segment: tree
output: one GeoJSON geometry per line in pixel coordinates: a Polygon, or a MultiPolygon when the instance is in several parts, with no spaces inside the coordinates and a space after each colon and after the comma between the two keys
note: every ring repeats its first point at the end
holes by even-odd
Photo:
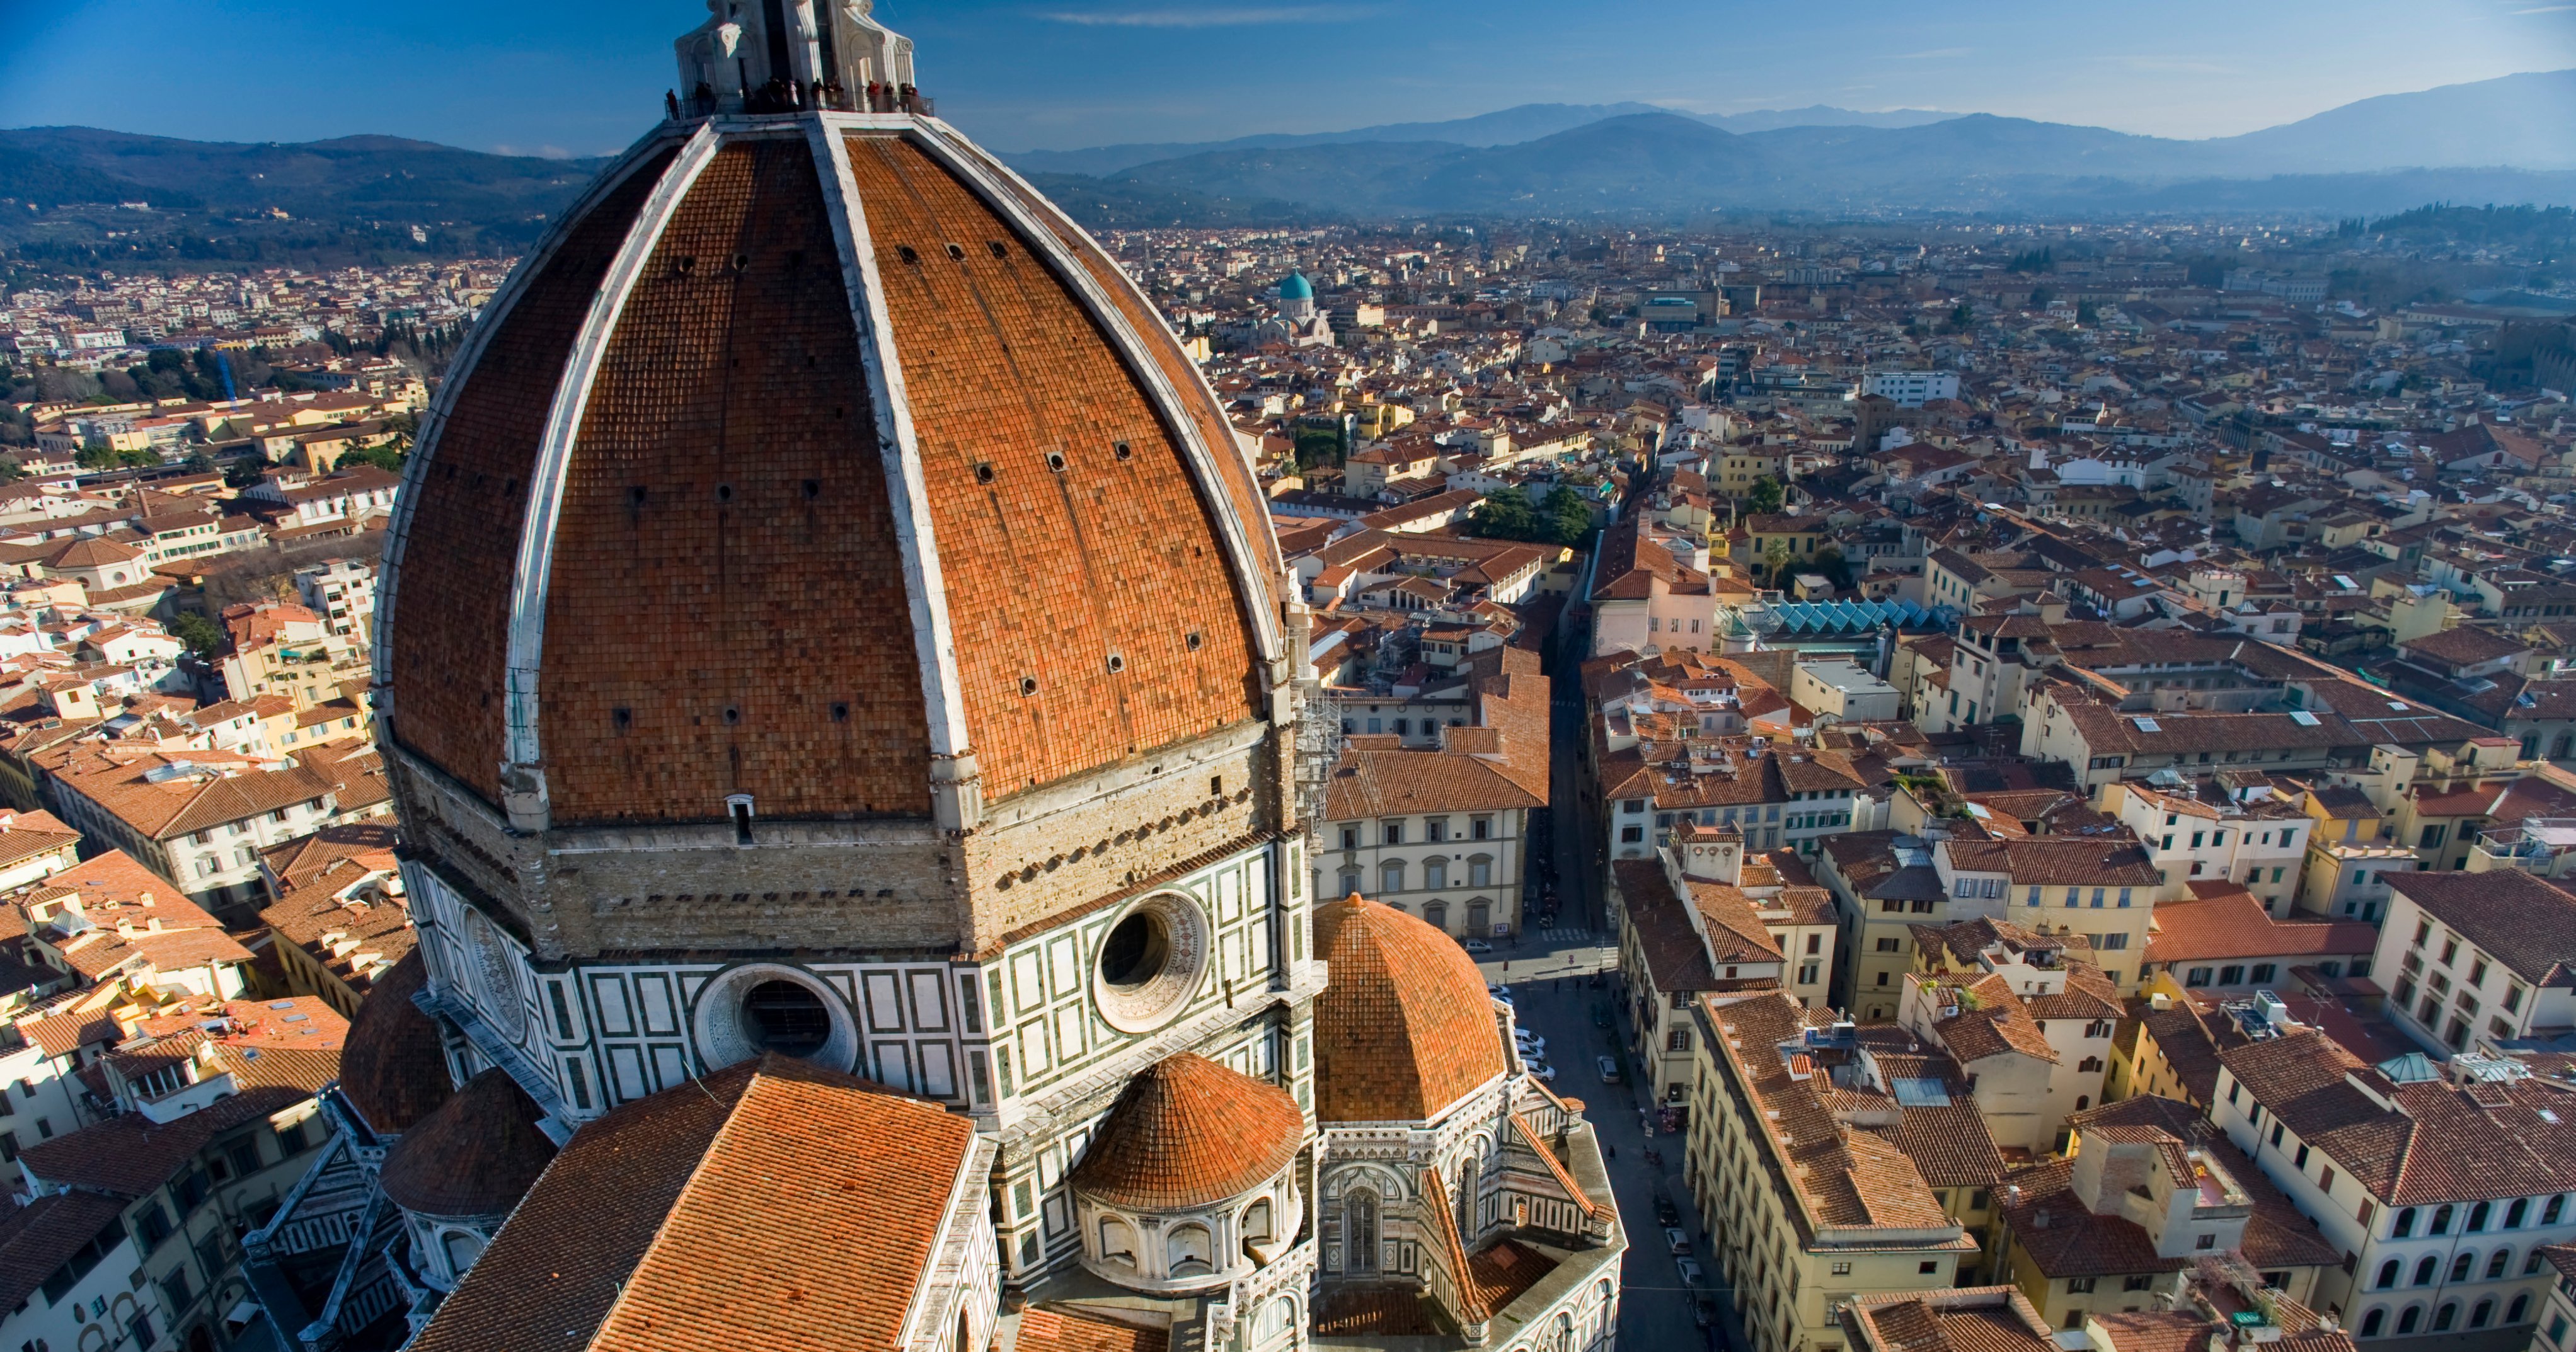
{"type": "Polygon", "coordinates": [[[220,628],[204,614],[194,611],[180,611],[167,625],[169,632],[185,644],[200,657],[211,657],[224,646],[225,636],[220,628]]]}
{"type": "Polygon", "coordinates": [[[2091,300],[2083,300],[2078,303],[2076,318],[2080,327],[2097,327],[2101,321],[2098,309],[2091,300]]]}
{"type": "Polygon", "coordinates": [[[399,475],[407,459],[407,454],[396,444],[389,443],[383,445],[355,448],[343,454],[336,462],[337,466],[368,465],[399,475]]]}
{"type": "Polygon", "coordinates": [[[1770,475],[1758,477],[1746,495],[1746,508],[1754,514],[1768,514],[1780,512],[1785,507],[1785,487],[1770,475]]]}
{"type": "Polygon", "coordinates": [[[1974,308],[1967,300],[1961,300],[1954,308],[1948,317],[1947,326],[1952,332],[1964,332],[1974,327],[1976,321],[1974,308]]]}
{"type": "Polygon", "coordinates": [[[2028,300],[2028,307],[2035,310],[2044,310],[2054,301],[2054,292],[2048,287],[2043,285],[2033,288],[2028,300]]]}
{"type": "Polygon", "coordinates": [[[1590,502],[1573,489],[1560,485],[1551,490],[1540,507],[1541,526],[1548,542],[1571,547],[1581,543],[1594,529],[1590,502]]]}
{"type": "Polygon", "coordinates": [[[1535,539],[1538,524],[1536,512],[1525,491],[1517,486],[1509,486],[1487,497],[1471,511],[1470,529],[1473,534],[1484,537],[1520,540],[1535,539]]]}

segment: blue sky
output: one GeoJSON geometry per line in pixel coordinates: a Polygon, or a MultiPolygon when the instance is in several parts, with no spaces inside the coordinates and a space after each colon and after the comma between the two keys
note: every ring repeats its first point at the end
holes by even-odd
{"type": "MultiPolygon", "coordinates": [[[[1469,115],[1527,102],[1647,101],[1712,113],[1823,103],[1859,108],[1927,107],[2022,116],[2171,136],[2226,135],[2294,119],[2365,96],[2576,65],[2576,1],[2538,0],[2166,0],[2143,4],[1977,0],[1842,0],[1829,6],[1736,0],[1617,0],[1587,4],[1405,0],[883,0],[879,17],[917,39],[922,82],[951,120],[995,148],[1073,147],[1129,140],[1184,141],[1469,115]]],[[[655,118],[672,75],[668,41],[704,16],[696,0],[0,0],[0,126],[75,124],[202,139],[298,140],[369,132],[410,136],[478,149],[590,154],[621,148],[655,118]]]]}

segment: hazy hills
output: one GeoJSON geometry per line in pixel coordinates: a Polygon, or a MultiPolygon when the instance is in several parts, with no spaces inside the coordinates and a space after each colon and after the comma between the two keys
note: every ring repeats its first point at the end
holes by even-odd
{"type": "MultiPolygon", "coordinates": [[[[1735,131],[1668,110],[1619,113],[1517,143],[1477,145],[1432,137],[1214,148],[1112,170],[1105,178],[1179,199],[1273,200],[1349,215],[1687,213],[1719,209],[2117,212],[2246,209],[2379,214],[2434,200],[2576,203],[2576,71],[2520,76],[2372,99],[2248,135],[2192,142],[1981,114],[1937,117],[1903,126],[1803,123],[1735,131]]],[[[1588,110],[1549,105],[1564,116],[1588,110]]]]}
{"type": "MultiPolygon", "coordinates": [[[[2560,70],[2362,100],[2294,123],[2229,138],[2185,141],[2005,117],[1912,110],[1864,114],[1825,106],[1708,117],[1635,104],[1530,104],[1469,118],[1195,144],[1141,144],[1006,156],[1088,225],[1229,225],[1433,215],[1683,216],[1723,209],[1865,213],[1893,210],[2074,214],[2243,210],[2382,215],[2433,201],[2576,204],[2576,72],[2560,70]]],[[[402,138],[366,136],[299,144],[210,143],[78,128],[0,130],[0,246],[29,263],[63,266],[202,266],[219,263],[378,261],[516,251],[574,197],[600,162],[486,154],[402,138]]]]}
{"type": "MultiPolygon", "coordinates": [[[[1206,153],[1375,142],[1417,142],[1482,147],[1525,142],[1609,118],[1672,111],[1651,104],[1626,102],[1596,105],[1528,104],[1472,117],[1444,121],[1388,124],[1328,133],[1254,135],[1220,142],[1124,144],[1077,150],[1033,150],[1003,156],[1021,172],[1106,175],[1141,164],[1206,153]]],[[[1818,105],[1793,110],[1769,110],[1730,115],[1677,114],[1737,132],[1812,125],[1913,126],[1953,117],[1957,114],[1925,110],[1865,112],[1818,105]]]]}

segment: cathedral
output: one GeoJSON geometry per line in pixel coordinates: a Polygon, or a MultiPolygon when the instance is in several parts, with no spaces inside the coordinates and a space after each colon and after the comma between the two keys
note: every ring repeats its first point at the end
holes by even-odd
{"type": "Polygon", "coordinates": [[[682,38],[666,118],[600,174],[491,299],[422,426],[387,543],[373,688],[420,945],[363,1008],[326,1110],[342,1132],[252,1256],[262,1304],[307,1347],[546,1348],[1192,1349],[1197,1352],[1388,1346],[1566,1352],[1613,1346],[1624,1235],[1583,1107],[1525,1073],[1503,1004],[1454,940],[1385,905],[1309,895],[1299,780],[1308,619],[1275,547],[1262,490],[1199,370],[1106,251],[1013,172],[937,118],[915,84],[911,43],[874,22],[868,0],[712,0],[709,20],[682,38]]]}

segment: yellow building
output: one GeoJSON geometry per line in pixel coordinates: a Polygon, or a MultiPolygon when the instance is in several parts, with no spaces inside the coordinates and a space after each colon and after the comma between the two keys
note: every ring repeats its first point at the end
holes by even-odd
{"type": "Polygon", "coordinates": [[[1882,1054],[1826,1011],[1808,1012],[1783,993],[1700,998],[1685,1170],[1702,1225],[1713,1238],[1710,1280],[1730,1286],[1753,1352],[1841,1347],[1840,1307],[1856,1296],[1949,1289],[1979,1255],[1977,1243],[1898,1141],[1938,1137],[1944,1155],[1983,1136],[1973,1110],[1949,1094],[1950,1081],[1900,1075],[1890,1068],[1903,1043],[1882,1054]],[[1946,1113],[1941,1130],[1908,1133],[1909,1113],[1946,1113]],[[1902,1085],[1908,1098],[1939,1100],[1938,1106],[1908,1107],[1897,1093],[1902,1085]]]}

